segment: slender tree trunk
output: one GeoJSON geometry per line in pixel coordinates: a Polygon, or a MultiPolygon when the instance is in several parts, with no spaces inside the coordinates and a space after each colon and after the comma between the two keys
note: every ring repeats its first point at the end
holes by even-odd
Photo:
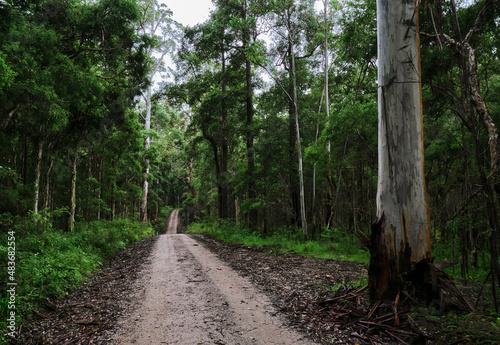
{"type": "Polygon", "coordinates": [[[221,164],[222,166],[219,156],[219,148],[216,141],[214,137],[213,137],[207,133],[206,129],[202,129],[203,137],[209,141],[212,148],[215,168],[216,168],[216,173],[217,195],[217,203],[218,217],[222,219],[224,214],[223,205],[224,203],[222,179],[221,164]]]}
{"type": "MultiPolygon", "coordinates": [[[[254,147],[253,149],[254,140],[253,117],[254,113],[253,102],[253,92],[252,79],[251,62],[249,58],[245,56],[246,82],[246,134],[247,162],[248,194],[248,198],[254,202],[257,196],[256,191],[256,186],[254,178],[255,162],[254,147]]],[[[249,225],[253,229],[258,225],[258,216],[256,208],[252,207],[249,211],[248,216],[249,225]]],[[[243,30],[243,49],[245,50],[250,44],[250,33],[249,28],[245,27],[243,30]]],[[[243,10],[243,18],[245,22],[247,18],[247,5],[245,2],[243,10]]]]}
{"type": "MultiPolygon", "coordinates": [[[[324,77],[325,87],[325,115],[327,120],[326,122],[328,126],[329,122],[329,111],[330,107],[329,98],[329,79],[328,72],[329,68],[328,53],[328,31],[327,10],[328,2],[327,0],[323,0],[324,6],[324,77]]],[[[327,217],[326,222],[328,228],[332,222],[335,212],[335,205],[333,189],[334,188],[332,175],[331,168],[331,142],[328,140],[326,148],[328,154],[327,175],[327,190],[328,204],[327,217]]]]}
{"type": "MultiPolygon", "coordinates": [[[[288,147],[289,181],[289,191],[292,209],[291,216],[292,221],[290,222],[296,227],[298,227],[298,222],[300,218],[300,196],[299,187],[297,184],[297,178],[298,174],[296,161],[296,142],[295,105],[293,97],[294,89],[293,82],[289,82],[289,94],[293,96],[289,98],[289,126],[288,131],[289,133],[288,147]]],[[[288,41],[288,55],[291,59],[292,51],[292,42],[288,41]]],[[[292,81],[294,77],[293,71],[290,65],[289,72],[289,80],[292,81]]]]}
{"type": "MultiPolygon", "coordinates": [[[[149,181],[148,181],[150,169],[150,162],[149,158],[145,158],[145,167],[142,190],[142,200],[140,206],[140,217],[143,222],[148,222],[148,217],[147,210],[148,199],[149,181]]],[[[145,97],[146,108],[145,121],[145,130],[148,131],[151,129],[151,113],[152,91],[152,86],[150,85],[147,89],[145,97]]],[[[151,30],[149,34],[152,39],[155,35],[157,25],[158,24],[156,16],[156,1],[152,0],[152,11],[151,30]]],[[[151,139],[149,135],[147,134],[144,140],[145,155],[148,155],[151,139]]],[[[159,61],[153,67],[150,77],[152,82],[159,66],[159,61]]],[[[153,52],[151,48],[147,53],[152,59],[153,55],[153,52]]]]}
{"type": "Polygon", "coordinates": [[[392,300],[399,291],[402,274],[410,270],[412,261],[417,262],[431,257],[430,227],[428,206],[424,175],[423,142],[418,21],[418,9],[414,1],[403,1],[377,0],[378,63],[379,111],[378,138],[379,166],[377,196],[377,221],[372,227],[371,250],[371,259],[369,269],[369,283],[371,300],[388,299],[392,300]]]}
{"type": "Polygon", "coordinates": [[[0,124],[0,132],[4,131],[7,127],[11,119],[16,112],[20,110],[21,106],[21,104],[17,104],[15,107],[8,112],[6,117],[4,118],[0,124]]]}
{"type": "Polygon", "coordinates": [[[86,220],[89,220],[95,216],[91,213],[93,200],[94,196],[94,190],[93,185],[90,181],[91,178],[93,178],[92,165],[92,160],[93,156],[92,147],[90,144],[88,148],[87,161],[88,170],[87,187],[87,197],[85,210],[86,212],[85,216],[86,220]]]}
{"type": "MultiPolygon", "coordinates": [[[[235,195],[234,200],[234,215],[235,219],[238,223],[241,219],[240,199],[239,195],[235,195]]],[[[235,178],[236,176],[236,169],[235,160],[234,145],[231,145],[231,161],[232,177],[235,178]]]]}
{"type": "Polygon", "coordinates": [[[50,160],[49,167],[46,174],[45,189],[45,195],[44,208],[48,209],[49,208],[50,198],[50,179],[51,171],[52,171],[55,160],[55,156],[56,155],[52,154],[50,160]]]}
{"type": "Polygon", "coordinates": [[[304,239],[308,239],[309,236],[308,231],[306,214],[305,201],[304,183],[303,176],[303,166],[301,145],[300,130],[298,115],[298,104],[297,89],[296,80],[295,57],[294,48],[293,44],[293,40],[294,36],[292,32],[293,29],[291,24],[289,21],[289,27],[288,29],[290,42],[292,42],[291,49],[291,66],[293,78],[293,94],[295,114],[296,135],[297,143],[297,147],[299,174],[300,202],[301,220],[302,228],[304,239]]]}
{"type": "MultiPolygon", "coordinates": [[[[313,228],[315,231],[316,227],[316,218],[317,220],[316,211],[316,161],[313,166],[313,181],[312,202],[313,224],[313,228]]],[[[319,135],[319,122],[317,122],[316,127],[315,142],[317,143],[319,135]]],[[[324,92],[323,90],[321,97],[318,112],[318,116],[321,112],[321,111],[323,100],[324,92]]]]}
{"type": "MultiPolygon", "coordinates": [[[[140,213],[141,215],[141,220],[146,223],[148,219],[147,214],[148,192],[149,181],[148,181],[150,169],[150,162],[149,158],[145,158],[145,170],[143,175],[142,198],[140,213]]],[[[145,131],[149,131],[151,127],[151,101],[152,91],[150,85],[147,90],[146,99],[145,131]]],[[[150,147],[150,138],[148,134],[144,140],[145,155],[148,155],[148,151],[150,147]]]]}
{"type": "Polygon", "coordinates": [[[77,171],[77,167],[78,155],[79,154],[75,153],[72,166],[71,190],[70,193],[70,211],[68,223],[68,231],[73,232],[74,228],[75,217],[76,209],[76,191],[77,171]]]}
{"type": "Polygon", "coordinates": [[[498,249],[500,233],[500,205],[496,191],[495,186],[500,180],[500,146],[498,130],[490,114],[485,101],[480,90],[478,78],[477,67],[474,50],[466,43],[466,51],[468,52],[469,64],[469,72],[471,95],[476,111],[479,115],[484,127],[488,134],[488,143],[490,151],[490,169],[489,176],[485,176],[483,183],[485,187],[487,196],[488,216],[490,225],[493,230],[491,236],[492,239],[490,248],[493,265],[497,277],[500,283],[500,266],[498,260],[498,249]]]}
{"type": "MultiPolygon", "coordinates": [[[[111,185],[111,220],[115,220],[116,214],[116,198],[115,194],[116,178],[114,177],[112,182],[111,185]]],[[[112,164],[113,170],[114,171],[116,172],[116,162],[116,158],[113,156],[112,164]]],[[[117,174],[115,172],[115,177],[116,175],[117,174]]]]}
{"type": "MultiPolygon", "coordinates": [[[[343,168],[346,153],[348,140],[348,136],[347,136],[344,143],[343,153],[340,167],[339,168],[337,182],[334,199],[333,202],[334,207],[338,209],[338,203],[340,187],[343,168]]],[[[335,226],[337,219],[337,214],[338,212],[334,209],[332,214],[331,223],[327,224],[327,227],[331,227],[329,226],[335,227],[335,226]]]]}
{"type": "Polygon", "coordinates": [[[23,185],[28,183],[27,179],[28,171],[28,162],[29,142],[28,136],[25,132],[22,136],[23,140],[23,158],[22,177],[22,181],[23,185]]]}
{"type": "MultiPolygon", "coordinates": [[[[103,178],[104,172],[105,160],[104,153],[105,155],[104,150],[103,150],[100,163],[99,166],[99,177],[98,198],[98,202],[99,202],[98,206],[98,210],[97,219],[100,220],[102,215],[101,209],[102,191],[103,178]]],[[[111,187],[111,193],[113,193],[113,184],[111,187]]]]}
{"type": "Polygon", "coordinates": [[[147,214],[148,191],[149,185],[148,178],[150,169],[149,164],[149,159],[145,160],[146,167],[145,171],[143,175],[144,176],[142,190],[142,199],[140,203],[140,207],[139,212],[140,210],[141,221],[146,222],[148,221],[147,214]]]}
{"type": "MultiPolygon", "coordinates": [[[[486,210],[489,223],[492,230],[490,234],[490,249],[492,269],[500,283],[500,264],[498,260],[500,239],[500,203],[497,192],[496,186],[500,178],[500,146],[498,130],[492,118],[480,89],[475,52],[469,42],[480,27],[483,19],[489,11],[492,11],[496,5],[496,2],[491,0],[485,0],[479,12],[474,24],[463,40],[462,37],[455,4],[452,1],[452,9],[456,22],[455,28],[458,41],[444,34],[441,35],[448,43],[456,48],[460,54],[460,66],[462,93],[463,103],[467,109],[471,103],[474,110],[466,112],[469,116],[470,128],[476,128],[476,112],[488,135],[488,142],[490,154],[490,171],[488,176],[482,164],[478,164],[484,193],[486,197],[486,210]]],[[[476,157],[484,155],[476,150],[476,157]]],[[[479,138],[476,134],[475,138],[479,138]]]]}
{"type": "MultiPolygon", "coordinates": [[[[294,72],[291,65],[291,59],[293,47],[292,48],[293,43],[288,39],[287,58],[290,60],[288,70],[289,77],[288,90],[288,111],[289,115],[288,128],[288,145],[289,193],[291,204],[291,219],[290,223],[297,228],[300,217],[300,197],[299,186],[297,183],[298,170],[297,172],[296,137],[296,133],[295,114],[296,104],[293,97],[294,91],[294,86],[293,82],[294,76],[294,72]]],[[[289,24],[291,21],[291,13],[289,11],[286,16],[289,24]]]]}
{"type": "MultiPolygon", "coordinates": [[[[325,113],[327,120],[329,117],[329,111],[330,107],[329,98],[329,77],[328,73],[329,69],[328,48],[328,20],[327,16],[328,4],[328,0],[323,0],[324,8],[324,66],[325,100],[325,113]]],[[[327,152],[330,152],[331,148],[331,144],[328,140],[327,147],[327,152]]],[[[328,119],[327,122],[328,124],[328,119]]]]}
{"type": "Polygon", "coordinates": [[[229,217],[229,202],[227,174],[228,170],[228,154],[227,131],[227,116],[226,95],[227,89],[225,73],[226,73],[226,68],[225,53],[223,48],[222,51],[222,104],[221,102],[222,110],[222,123],[223,127],[222,144],[222,149],[220,163],[220,175],[218,178],[218,182],[220,186],[220,218],[224,219],[229,217]]]}
{"type": "Polygon", "coordinates": [[[38,147],[35,172],[35,186],[34,207],[34,214],[37,214],[39,210],[38,209],[39,205],[40,193],[40,187],[41,167],[42,163],[43,151],[44,141],[40,140],[38,147]]]}

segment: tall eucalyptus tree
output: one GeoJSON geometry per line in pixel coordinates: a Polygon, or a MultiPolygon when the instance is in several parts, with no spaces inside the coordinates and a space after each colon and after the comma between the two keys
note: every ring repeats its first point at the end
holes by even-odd
{"type": "Polygon", "coordinates": [[[412,263],[431,258],[430,222],[424,174],[423,139],[421,95],[418,7],[419,1],[390,0],[377,0],[378,64],[378,144],[379,164],[377,198],[377,222],[372,226],[371,249],[371,259],[369,269],[369,284],[371,299],[376,300],[395,297],[400,286],[401,275],[410,270],[412,263]]]}
{"type": "Polygon", "coordinates": [[[150,167],[150,159],[147,154],[151,144],[151,137],[149,132],[151,128],[151,117],[153,86],[158,73],[164,70],[164,59],[167,55],[172,53],[175,46],[175,34],[177,27],[176,23],[171,19],[172,13],[165,4],[161,4],[156,0],[144,0],[139,2],[142,12],[142,17],[137,30],[140,35],[148,37],[150,41],[150,46],[146,49],[146,53],[151,62],[150,83],[145,92],[142,96],[145,103],[145,113],[141,115],[144,121],[145,134],[144,139],[144,148],[146,152],[142,191],[142,199],[140,207],[141,211],[141,220],[147,222],[147,212],[149,181],[150,167]]]}
{"type": "MultiPolygon", "coordinates": [[[[315,16],[313,12],[313,4],[309,1],[301,1],[297,3],[290,1],[275,3],[272,7],[276,20],[273,31],[274,35],[277,39],[275,54],[280,56],[282,66],[288,73],[288,89],[272,75],[282,88],[288,100],[289,109],[289,129],[290,195],[294,212],[300,220],[304,238],[308,238],[309,234],[308,230],[306,209],[302,150],[300,130],[297,76],[297,61],[311,57],[319,44],[312,38],[318,28],[315,16]],[[298,174],[298,207],[296,207],[296,180],[298,174]],[[292,167],[298,166],[298,171],[292,167]],[[297,159],[297,165],[293,162],[297,159]],[[297,172],[296,176],[293,172],[297,172]]],[[[271,75],[273,70],[266,69],[271,75]]]]}

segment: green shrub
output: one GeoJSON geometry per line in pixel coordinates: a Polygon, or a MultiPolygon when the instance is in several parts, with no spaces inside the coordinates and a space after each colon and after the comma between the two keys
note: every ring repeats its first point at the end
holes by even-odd
{"type": "MultiPolygon", "coordinates": [[[[57,214],[41,213],[35,216],[31,215],[26,218],[15,218],[8,215],[0,215],[0,223],[9,225],[1,228],[0,239],[0,253],[2,260],[7,257],[8,252],[7,241],[9,231],[14,231],[16,240],[16,261],[15,280],[17,284],[16,295],[16,314],[18,322],[29,315],[35,304],[42,299],[46,298],[53,299],[62,296],[77,286],[106,260],[128,245],[154,234],[152,227],[148,224],[122,219],[111,221],[80,222],[75,224],[75,231],[70,233],[54,228],[50,219],[57,218],[57,214]]],[[[0,293],[0,327],[6,330],[6,323],[8,295],[5,288],[0,293]]],[[[0,274],[0,281],[8,281],[7,269],[1,269],[0,274]]]]}

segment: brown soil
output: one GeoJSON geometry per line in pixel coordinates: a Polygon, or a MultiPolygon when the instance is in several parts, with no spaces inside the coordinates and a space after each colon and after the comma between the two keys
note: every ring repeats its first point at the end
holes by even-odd
{"type": "Polygon", "coordinates": [[[251,280],[273,300],[276,307],[287,319],[289,325],[307,333],[310,339],[323,344],[359,344],[360,340],[352,337],[350,328],[342,329],[332,320],[329,307],[325,302],[336,295],[333,289],[347,288],[352,283],[358,283],[367,277],[367,270],[363,265],[352,262],[302,257],[294,254],[286,255],[277,255],[273,248],[255,248],[238,245],[228,245],[201,235],[191,235],[197,240],[202,243],[216,253],[233,268],[251,280]]]}
{"type": "MultiPolygon", "coordinates": [[[[494,339],[497,331],[490,321],[478,316],[454,322],[455,329],[443,331],[450,319],[429,318],[429,311],[424,308],[415,310],[410,317],[405,319],[397,334],[391,326],[395,323],[389,319],[387,327],[377,328],[364,318],[371,307],[364,293],[352,289],[351,285],[366,277],[366,268],[360,264],[279,254],[272,248],[251,248],[239,245],[226,245],[201,235],[167,234],[148,239],[129,247],[78,290],[59,302],[54,310],[39,311],[36,319],[21,328],[21,337],[16,344],[270,344],[354,344],[365,343],[384,344],[401,343],[389,333],[415,344],[481,343],[482,334],[494,339]],[[475,338],[469,335],[474,331],[479,333],[475,338]]],[[[166,223],[165,232],[173,232],[179,225],[174,220],[166,223]]],[[[401,317],[410,312],[400,309],[401,317]]]]}
{"type": "Polygon", "coordinates": [[[293,254],[278,254],[274,248],[253,248],[240,245],[228,245],[202,235],[191,235],[216,253],[235,270],[246,276],[268,295],[278,309],[287,319],[290,325],[308,334],[309,338],[323,344],[437,344],[442,345],[457,344],[495,344],[500,342],[500,320],[488,315],[492,308],[491,288],[469,281],[464,285],[459,283],[460,290],[468,301],[473,305],[478,313],[469,313],[455,304],[456,300],[448,300],[443,311],[430,307],[424,302],[415,302],[420,296],[418,291],[412,291],[410,295],[401,294],[401,298],[394,309],[392,304],[381,304],[377,307],[369,303],[366,287],[360,284],[367,281],[367,268],[358,263],[303,257],[293,254]]]}
{"type": "Polygon", "coordinates": [[[179,212],[179,210],[173,210],[170,215],[167,221],[166,222],[166,229],[165,233],[168,234],[176,234],[178,229],[180,225],[179,212]]]}
{"type": "Polygon", "coordinates": [[[194,239],[184,234],[161,235],[153,252],[152,264],[143,270],[135,296],[135,310],[124,320],[120,323],[121,328],[113,339],[113,343],[122,345],[137,344],[296,344],[312,344],[300,335],[284,326],[276,316],[276,312],[267,297],[256,290],[248,280],[240,276],[194,239]]]}

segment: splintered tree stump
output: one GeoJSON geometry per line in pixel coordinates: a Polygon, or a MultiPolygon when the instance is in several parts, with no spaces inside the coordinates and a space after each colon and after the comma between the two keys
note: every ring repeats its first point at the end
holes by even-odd
{"type": "Polygon", "coordinates": [[[372,232],[369,245],[371,256],[369,268],[369,294],[372,304],[381,301],[390,302],[395,300],[401,291],[414,290],[415,299],[421,300],[437,308],[439,313],[443,313],[447,308],[452,307],[465,311],[474,312],[473,308],[460,291],[452,278],[433,264],[433,258],[425,258],[412,265],[411,256],[411,250],[407,244],[402,246],[399,253],[395,252],[390,244],[391,237],[386,234],[386,223],[383,215],[380,220],[372,225],[372,232]]]}
{"type": "Polygon", "coordinates": [[[369,284],[370,298],[373,303],[381,300],[392,301],[396,298],[403,285],[401,277],[401,273],[410,271],[411,267],[411,250],[407,244],[401,246],[401,251],[398,253],[394,251],[394,246],[391,245],[392,236],[386,232],[385,225],[385,216],[382,216],[380,220],[372,225],[372,232],[370,240],[370,250],[371,258],[368,272],[369,274],[369,284]]]}

